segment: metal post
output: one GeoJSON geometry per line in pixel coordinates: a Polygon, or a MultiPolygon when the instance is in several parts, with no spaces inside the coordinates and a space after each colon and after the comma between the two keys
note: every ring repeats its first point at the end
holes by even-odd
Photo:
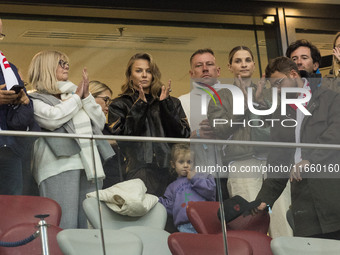
{"type": "Polygon", "coordinates": [[[48,239],[47,230],[48,225],[44,219],[45,218],[49,216],[48,214],[44,215],[36,215],[35,217],[40,219],[39,223],[38,224],[40,232],[41,241],[42,247],[42,254],[45,255],[49,255],[48,239]]]}
{"type": "Polygon", "coordinates": [[[97,175],[96,167],[95,165],[95,161],[94,146],[96,146],[96,142],[92,137],[91,142],[92,143],[91,146],[92,155],[93,161],[92,159],[93,164],[92,166],[94,170],[95,174],[96,195],[97,199],[98,209],[100,223],[100,227],[101,241],[103,251],[103,255],[106,255],[106,250],[104,236],[103,224],[102,220],[102,216],[100,207],[99,192],[100,189],[98,180],[97,175]]]}
{"type": "MultiPolygon", "coordinates": [[[[228,255],[228,251],[227,234],[226,226],[224,209],[222,193],[221,184],[220,180],[219,171],[216,171],[217,176],[216,177],[217,192],[219,204],[220,206],[220,215],[222,232],[224,245],[224,249],[225,255],[228,255]]],[[[217,149],[216,143],[215,145],[214,143],[215,157],[215,162],[218,162],[217,157],[217,156],[219,152],[217,149]]]]}

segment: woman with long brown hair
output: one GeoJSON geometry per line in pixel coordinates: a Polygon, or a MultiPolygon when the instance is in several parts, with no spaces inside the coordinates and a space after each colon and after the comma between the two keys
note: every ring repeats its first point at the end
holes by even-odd
{"type": "MultiPolygon", "coordinates": [[[[227,185],[229,194],[232,197],[238,195],[249,201],[254,201],[261,188],[265,176],[263,168],[266,164],[268,149],[264,147],[237,145],[230,145],[223,148],[224,158],[224,164],[234,171],[229,172],[229,176],[227,185]],[[242,169],[257,169],[257,171],[244,172],[242,169]]],[[[263,121],[265,116],[256,115],[247,109],[249,104],[246,104],[246,109],[244,115],[237,115],[233,113],[233,98],[231,92],[225,88],[218,91],[224,106],[214,105],[211,101],[209,105],[208,114],[209,120],[216,119],[227,119],[230,123],[227,125],[215,125],[214,132],[219,139],[225,139],[247,141],[270,141],[270,125],[259,125],[254,121],[263,121]],[[248,125],[230,124],[231,122],[238,123],[244,122],[247,123],[252,122],[252,126],[248,125]]],[[[255,62],[254,55],[249,47],[245,46],[236,46],[230,51],[228,59],[228,67],[234,78],[233,84],[241,89],[246,99],[250,87],[253,93],[253,107],[260,109],[268,109],[271,105],[271,90],[265,88],[265,81],[264,76],[256,85],[253,81],[255,68],[255,62]]],[[[291,230],[286,221],[285,214],[290,204],[290,195],[288,187],[276,204],[271,217],[270,233],[272,237],[283,235],[292,235],[291,230]]]]}
{"type": "MultiPolygon", "coordinates": [[[[128,63],[125,74],[126,80],[122,87],[122,92],[120,96],[114,99],[110,106],[108,119],[111,132],[115,135],[144,136],[155,137],[169,137],[184,138],[190,136],[190,129],[183,109],[179,100],[169,95],[171,91],[171,82],[168,86],[164,86],[161,81],[161,74],[151,55],[147,53],[138,53],[131,57],[128,63]]],[[[139,178],[143,180],[147,188],[147,192],[158,196],[162,196],[169,180],[169,158],[171,149],[169,144],[165,143],[139,142],[118,142],[127,160],[127,179],[132,179],[139,178]]]]}

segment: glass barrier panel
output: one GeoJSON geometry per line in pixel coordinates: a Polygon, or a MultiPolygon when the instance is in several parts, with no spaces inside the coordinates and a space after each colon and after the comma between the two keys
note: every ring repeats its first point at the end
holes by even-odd
{"type": "MultiPolygon", "coordinates": [[[[67,135],[48,132],[16,132],[0,131],[0,141],[16,141],[19,147],[1,146],[2,172],[5,183],[17,184],[14,194],[8,196],[3,185],[0,197],[3,213],[7,210],[6,219],[1,221],[0,250],[11,249],[42,249],[41,242],[37,240],[14,248],[3,247],[4,242],[21,241],[34,233],[43,219],[47,223],[48,247],[50,251],[61,252],[68,244],[57,239],[57,235],[68,235],[71,229],[73,237],[68,236],[69,240],[76,237],[88,238],[99,237],[96,249],[108,252],[119,246],[126,252],[138,254],[144,249],[169,254],[175,249],[174,243],[179,242],[185,249],[231,253],[241,245],[252,251],[269,252],[272,239],[281,246],[282,237],[300,240],[299,248],[305,250],[304,241],[321,242],[325,239],[338,239],[337,221],[338,214],[337,191],[340,179],[339,156],[340,148],[338,144],[298,143],[291,141],[280,142],[242,141],[238,140],[188,139],[98,135],[93,139],[85,135],[67,135]],[[70,140],[91,146],[86,162],[91,162],[92,178],[88,177],[86,169],[68,169],[75,157],[65,156],[55,157],[54,153],[65,153],[71,150],[70,140]],[[197,153],[200,146],[214,150],[213,157],[222,153],[220,164],[196,164],[205,155],[197,153]],[[231,160],[222,152],[229,149],[242,151],[252,149],[253,153],[231,160]],[[116,154],[104,161],[95,154],[103,155],[101,150],[102,144],[108,145],[116,154]],[[160,148],[165,149],[151,154],[151,163],[144,162],[150,155],[145,155],[143,148],[160,148]],[[6,175],[6,169],[9,165],[18,175],[6,175]],[[307,162],[295,161],[295,156],[300,153],[307,162]],[[325,223],[331,218],[335,222],[331,227],[325,223]],[[62,152],[55,150],[59,144],[62,152]],[[253,244],[261,242],[261,248],[253,244]]],[[[43,231],[35,237],[43,238],[43,231]]]]}

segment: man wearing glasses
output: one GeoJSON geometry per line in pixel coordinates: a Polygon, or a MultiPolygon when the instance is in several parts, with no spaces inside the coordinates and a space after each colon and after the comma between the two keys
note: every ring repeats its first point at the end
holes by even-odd
{"type": "MultiPolygon", "coordinates": [[[[33,114],[33,105],[26,94],[23,83],[18,73],[17,69],[13,64],[9,63],[3,53],[0,51],[1,56],[0,79],[0,130],[13,130],[26,131],[34,129],[37,130],[38,128],[35,124],[33,114]],[[13,80],[18,82],[18,91],[7,90],[6,84],[13,80]]],[[[27,139],[23,137],[4,136],[0,136],[0,195],[20,195],[22,192],[22,158],[29,144],[27,139]]],[[[2,32],[2,22],[0,18],[0,40],[3,40],[5,36],[2,32]]]]}
{"type": "MultiPolygon", "coordinates": [[[[285,187],[289,178],[291,182],[291,194],[292,202],[291,209],[293,214],[295,229],[294,236],[324,238],[340,240],[340,198],[338,194],[340,186],[340,150],[320,149],[312,147],[309,148],[273,148],[268,157],[267,166],[288,166],[288,173],[272,174],[272,178],[265,179],[257,198],[263,201],[257,210],[263,210],[269,206],[272,206],[285,187]]],[[[280,57],[273,60],[266,68],[266,77],[270,79],[272,86],[277,87],[279,92],[285,87],[292,87],[303,88],[311,92],[312,97],[304,106],[311,115],[304,115],[300,109],[293,105],[286,105],[286,115],[282,115],[280,106],[275,112],[273,118],[278,119],[271,131],[271,135],[274,142],[288,142],[322,144],[340,144],[340,95],[324,88],[318,88],[307,79],[301,77],[298,67],[290,58],[280,57]],[[283,127],[280,122],[286,119],[294,119],[297,123],[296,127],[283,127]]],[[[305,94],[293,93],[290,98],[304,98],[305,94]]]]}

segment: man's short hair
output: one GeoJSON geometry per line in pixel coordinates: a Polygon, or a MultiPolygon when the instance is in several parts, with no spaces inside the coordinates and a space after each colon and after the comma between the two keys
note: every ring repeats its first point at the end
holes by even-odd
{"type": "Polygon", "coordinates": [[[307,47],[309,48],[311,52],[311,56],[313,60],[313,63],[321,63],[321,55],[319,50],[317,47],[307,40],[304,39],[300,39],[290,44],[288,48],[287,47],[286,56],[291,59],[291,55],[297,48],[302,47],[307,47]]]}
{"type": "Polygon", "coordinates": [[[190,59],[190,66],[192,63],[192,59],[193,59],[195,55],[207,53],[209,53],[214,56],[215,56],[213,50],[209,48],[203,48],[205,49],[200,49],[196,50],[191,56],[190,59]]]}
{"type": "Polygon", "coordinates": [[[288,75],[291,70],[295,70],[299,75],[299,71],[297,66],[295,62],[291,59],[287,57],[281,56],[283,57],[278,57],[270,61],[265,70],[265,74],[266,78],[270,78],[272,74],[276,72],[277,71],[288,75]]]}

